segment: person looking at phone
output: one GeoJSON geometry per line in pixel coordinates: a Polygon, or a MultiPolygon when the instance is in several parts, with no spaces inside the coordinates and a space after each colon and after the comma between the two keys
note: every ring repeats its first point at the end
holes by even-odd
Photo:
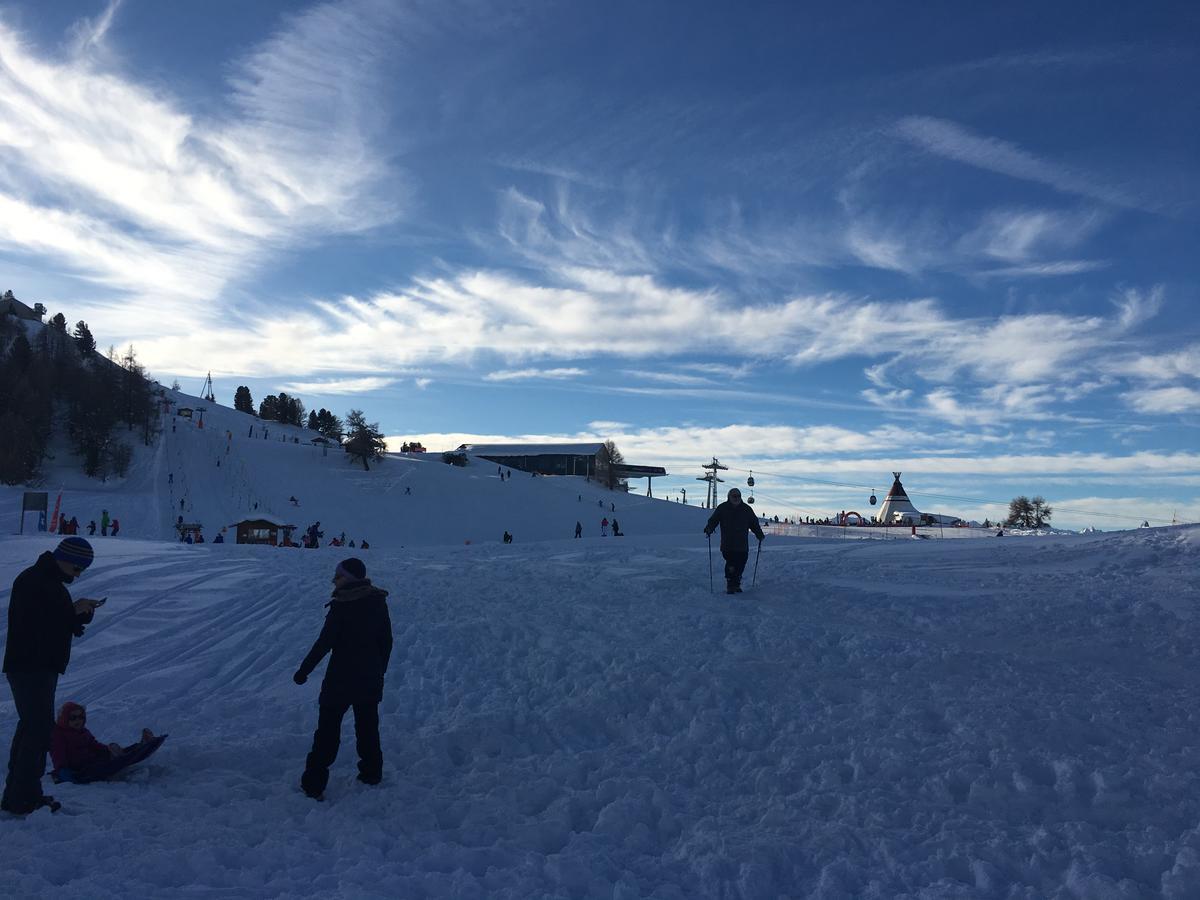
{"type": "Polygon", "coordinates": [[[14,699],[18,720],[11,747],[8,771],[0,809],[22,817],[45,805],[54,812],[60,805],[40,791],[54,720],[55,693],[59,676],[65,673],[69,661],[72,639],[83,634],[99,602],[85,597],[73,602],[66,586],[82,574],[95,559],[91,544],[82,537],[70,536],[63,539],[53,551],[44,551],[34,564],[20,573],[13,583],[8,610],[8,628],[3,667],[14,699]]]}

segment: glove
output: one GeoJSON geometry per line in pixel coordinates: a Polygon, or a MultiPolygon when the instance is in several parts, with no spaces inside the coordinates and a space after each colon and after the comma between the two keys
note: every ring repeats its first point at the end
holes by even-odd
{"type": "Polygon", "coordinates": [[[298,685],[302,685],[306,683],[307,679],[307,675],[302,672],[298,670],[294,673],[293,677],[293,681],[298,685]]]}

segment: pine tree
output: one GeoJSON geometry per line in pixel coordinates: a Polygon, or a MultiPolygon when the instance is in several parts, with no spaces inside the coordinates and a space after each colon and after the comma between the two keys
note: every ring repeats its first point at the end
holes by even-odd
{"type": "Polygon", "coordinates": [[[316,411],[310,411],[308,416],[307,427],[310,430],[319,431],[319,423],[316,411]]]}
{"type": "Polygon", "coordinates": [[[67,329],[66,317],[60,312],[55,314],[50,321],[49,325],[60,332],[65,333],[67,329]]]}
{"type": "Polygon", "coordinates": [[[1010,501],[1009,514],[1005,524],[1010,526],[1033,527],[1034,518],[1033,511],[1033,506],[1028,497],[1019,496],[1010,501]]]}
{"type": "Polygon", "coordinates": [[[266,396],[260,404],[258,413],[259,417],[265,421],[276,421],[279,417],[279,398],[273,394],[266,396]]]}
{"type": "Polygon", "coordinates": [[[241,385],[235,390],[234,405],[235,410],[240,411],[254,415],[255,411],[253,402],[249,388],[245,385],[241,385]]]}
{"type": "Polygon", "coordinates": [[[347,440],[343,446],[345,451],[350,457],[360,459],[365,470],[369,471],[368,460],[380,458],[386,449],[386,443],[379,429],[378,423],[367,423],[365,416],[361,410],[353,409],[346,414],[345,422],[348,434],[347,440]]]}
{"type": "Polygon", "coordinates": [[[76,325],[73,337],[81,355],[86,358],[90,356],[96,349],[96,343],[91,332],[85,321],[80,320],[76,325]]]}

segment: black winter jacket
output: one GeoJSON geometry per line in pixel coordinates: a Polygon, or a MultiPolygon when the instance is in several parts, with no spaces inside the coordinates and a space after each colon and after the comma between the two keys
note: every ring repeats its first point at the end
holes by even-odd
{"type": "Polygon", "coordinates": [[[325,705],[381,702],[384,679],[393,644],[390,618],[386,602],[387,592],[373,586],[367,578],[345,584],[334,592],[324,626],[313,647],[300,665],[299,672],[307,677],[328,652],[332,654],[321,688],[319,703],[325,705]]]}
{"type": "Polygon", "coordinates": [[[751,507],[744,502],[735,505],[725,501],[716,507],[705,528],[705,532],[710,535],[719,524],[721,531],[720,549],[724,552],[748,552],[748,532],[752,530],[760,541],[765,537],[758,521],[758,517],[751,507]]]}
{"type": "Polygon", "coordinates": [[[92,621],[92,612],[76,616],[63,573],[50,551],[40,555],[34,565],[21,572],[14,581],[9,604],[7,641],[3,663],[3,672],[50,672],[65,673],[70,657],[72,636],[82,636],[85,625],[92,621]]]}

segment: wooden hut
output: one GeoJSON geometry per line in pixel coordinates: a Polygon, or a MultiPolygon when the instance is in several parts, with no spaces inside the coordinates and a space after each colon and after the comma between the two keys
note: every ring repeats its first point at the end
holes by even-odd
{"type": "Polygon", "coordinates": [[[269,516],[259,516],[238,522],[233,526],[236,530],[236,544],[266,544],[274,546],[279,544],[281,531],[289,531],[295,526],[288,526],[282,521],[269,516]]]}

